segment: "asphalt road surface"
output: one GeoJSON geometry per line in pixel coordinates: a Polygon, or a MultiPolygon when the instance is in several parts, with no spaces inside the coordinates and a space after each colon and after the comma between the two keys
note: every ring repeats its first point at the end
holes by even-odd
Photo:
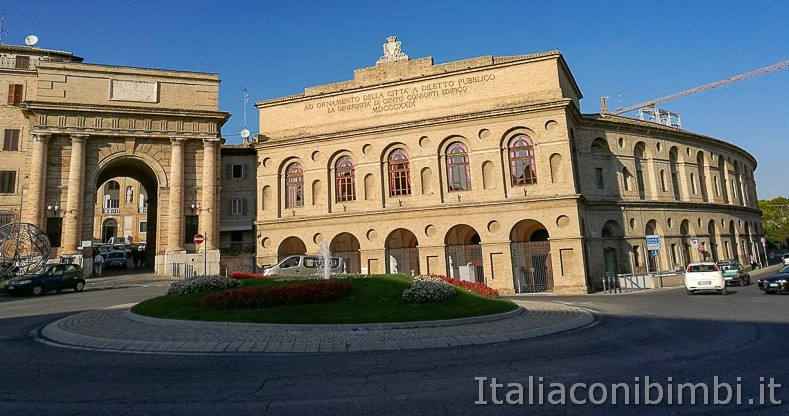
{"type": "Polygon", "coordinates": [[[561,302],[587,308],[595,313],[598,321],[589,328],[522,341],[441,349],[347,353],[230,355],[224,356],[134,354],[99,352],[56,347],[36,342],[34,336],[39,327],[75,312],[137,301],[164,293],[165,285],[98,290],[30,298],[0,297],[0,415],[181,415],[287,414],[292,415],[362,414],[581,414],[604,415],[661,414],[737,414],[786,415],[789,401],[789,295],[764,295],[754,285],[731,288],[731,295],[686,295],[683,289],[667,289],[628,294],[572,296],[534,296],[527,299],[561,302]]]}

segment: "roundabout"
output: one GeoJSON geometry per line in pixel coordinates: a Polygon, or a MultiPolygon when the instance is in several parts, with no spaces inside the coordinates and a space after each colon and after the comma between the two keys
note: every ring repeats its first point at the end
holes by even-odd
{"type": "Polygon", "coordinates": [[[91,350],[136,353],[171,354],[233,354],[342,352],[392,350],[410,350],[499,343],[508,341],[523,340],[585,327],[595,322],[594,316],[585,309],[549,302],[517,300],[518,309],[497,315],[437,321],[375,324],[323,325],[291,325],[190,321],[152,318],[134,314],[129,309],[131,305],[123,305],[76,314],[46,325],[35,334],[37,340],[50,345],[91,350]]]}

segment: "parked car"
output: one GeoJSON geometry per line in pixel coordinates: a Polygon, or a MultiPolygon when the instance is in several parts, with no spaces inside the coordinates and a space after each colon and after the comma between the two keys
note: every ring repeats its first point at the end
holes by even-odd
{"type": "MultiPolygon", "coordinates": [[[[264,269],[263,274],[264,277],[270,277],[286,275],[298,275],[309,276],[318,274],[319,256],[299,255],[294,255],[286,258],[276,265],[269,268],[264,269]]],[[[344,268],[344,259],[340,257],[330,257],[330,273],[342,273],[344,268]]]]}
{"type": "Polygon", "coordinates": [[[702,291],[716,291],[723,296],[728,293],[725,280],[722,272],[716,263],[710,262],[703,262],[701,263],[690,263],[686,269],[684,277],[684,282],[687,294],[692,295],[697,292],[702,291]]]}
{"type": "Polygon", "coordinates": [[[128,260],[124,251],[116,251],[114,250],[109,252],[106,258],[105,257],[104,267],[108,268],[117,267],[122,268],[126,268],[128,260]]]}
{"type": "Polygon", "coordinates": [[[775,274],[769,275],[762,278],[757,281],[759,289],[765,292],[765,294],[774,294],[780,291],[789,291],[789,266],[784,266],[775,274]]]}
{"type": "Polygon", "coordinates": [[[102,257],[106,258],[111,248],[111,245],[107,244],[100,244],[102,245],[98,245],[97,248],[102,257]]]}
{"type": "Polygon", "coordinates": [[[82,268],[78,265],[74,264],[48,264],[31,273],[8,280],[5,286],[5,291],[12,295],[27,293],[37,296],[49,291],[53,291],[60,292],[65,289],[72,289],[76,292],[83,291],[85,284],[82,268]]]}
{"type": "Polygon", "coordinates": [[[782,259],[783,266],[784,265],[789,265],[789,253],[785,253],[787,254],[783,254],[782,259]]]}
{"type": "Polygon", "coordinates": [[[717,266],[721,269],[725,282],[730,285],[746,286],[751,284],[750,276],[742,264],[734,260],[726,260],[717,262],[717,266]]]}

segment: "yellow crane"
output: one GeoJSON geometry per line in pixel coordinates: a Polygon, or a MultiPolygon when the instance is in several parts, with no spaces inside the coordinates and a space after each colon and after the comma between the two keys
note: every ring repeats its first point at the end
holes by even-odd
{"type": "MultiPolygon", "coordinates": [[[[639,104],[616,109],[609,113],[607,108],[606,97],[601,97],[601,114],[607,114],[619,115],[635,110],[650,109],[654,109],[656,104],[669,101],[726,85],[743,80],[755,77],[785,68],[789,66],[789,60],[781,62],[749,72],[707,84],[684,91],[639,104]]],[[[675,116],[679,116],[673,113],[662,112],[675,116]]]]}

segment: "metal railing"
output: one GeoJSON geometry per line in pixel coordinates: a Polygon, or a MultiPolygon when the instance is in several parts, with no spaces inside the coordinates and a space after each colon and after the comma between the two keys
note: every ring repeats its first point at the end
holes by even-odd
{"type": "Polygon", "coordinates": [[[172,263],[172,276],[176,278],[181,278],[181,270],[183,270],[183,276],[186,280],[195,276],[194,265],[186,263],[172,263]]]}
{"type": "Polygon", "coordinates": [[[666,271],[664,272],[634,274],[619,274],[615,276],[603,276],[602,281],[602,288],[603,293],[623,293],[664,287],[663,277],[674,276],[679,273],[675,271],[666,271]]]}

